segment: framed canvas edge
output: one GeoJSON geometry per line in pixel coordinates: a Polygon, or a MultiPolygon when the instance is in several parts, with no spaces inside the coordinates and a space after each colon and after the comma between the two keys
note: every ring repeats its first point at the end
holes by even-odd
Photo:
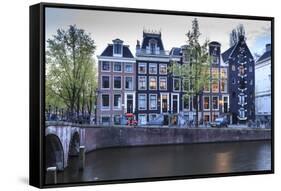
{"type": "Polygon", "coordinates": [[[275,171],[275,165],[274,154],[275,150],[274,131],[275,127],[274,90],[274,24],[274,17],[255,16],[247,15],[223,14],[180,11],[162,10],[133,8],[115,7],[88,5],[54,3],[47,3],[44,2],[30,6],[30,13],[33,6],[39,9],[39,26],[36,26],[36,31],[40,33],[38,39],[32,41],[31,31],[34,26],[30,18],[30,79],[29,114],[29,124],[30,137],[29,140],[30,155],[29,164],[29,184],[39,188],[49,188],[64,187],[77,186],[98,185],[142,182],[161,181],[185,179],[206,178],[237,176],[254,175],[273,174],[275,171]],[[236,19],[262,20],[271,22],[271,42],[272,46],[271,57],[271,108],[272,117],[271,140],[271,170],[236,172],[227,173],[205,174],[180,176],[160,177],[154,177],[134,179],[114,180],[91,182],[78,182],[62,183],[51,185],[44,184],[45,173],[44,172],[44,133],[43,129],[45,125],[44,121],[45,101],[45,8],[60,8],[79,9],[92,10],[111,11],[122,12],[143,13],[158,14],[191,16],[208,17],[236,19]],[[32,81],[36,76],[35,71],[39,71],[39,88],[37,82],[32,81]],[[39,101],[35,102],[32,99],[35,95],[39,94],[39,101]],[[36,117],[31,111],[38,110],[40,117],[36,117]],[[39,50],[35,50],[31,47],[35,44],[39,45],[39,50]],[[35,131],[39,138],[39,139],[34,140],[33,136],[35,131]],[[34,70],[33,67],[39,64],[39,70],[34,70]],[[37,59],[37,62],[32,61],[34,54],[37,59]],[[30,177],[35,177],[36,176],[40,177],[35,181],[30,177]],[[34,120],[38,124],[34,126],[34,120]],[[39,161],[33,160],[39,158],[39,161]],[[34,145],[36,142],[38,146],[34,145]]]}

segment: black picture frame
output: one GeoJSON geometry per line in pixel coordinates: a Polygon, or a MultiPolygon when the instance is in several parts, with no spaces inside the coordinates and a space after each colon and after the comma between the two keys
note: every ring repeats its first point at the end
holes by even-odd
{"type": "Polygon", "coordinates": [[[55,3],[40,3],[31,6],[29,11],[30,15],[30,56],[30,81],[29,114],[30,118],[29,143],[29,175],[30,185],[40,188],[47,188],[71,186],[79,186],[90,185],[109,184],[124,183],[171,180],[184,179],[235,176],[247,175],[270,174],[274,173],[274,93],[274,18],[272,17],[241,15],[222,14],[212,13],[203,13],[179,11],[158,10],[150,9],[120,8],[122,7],[110,7],[87,5],[61,4],[55,3]],[[152,178],[130,179],[108,181],[63,183],[51,185],[46,185],[44,182],[45,178],[44,157],[44,134],[45,120],[44,118],[45,104],[45,28],[45,8],[60,8],[69,9],[92,10],[138,13],[146,13],[170,15],[195,16],[206,17],[244,19],[270,21],[271,23],[271,44],[272,48],[271,55],[271,113],[272,117],[271,140],[271,170],[261,171],[240,172],[212,174],[191,175],[183,176],[157,177],[152,178]]]}

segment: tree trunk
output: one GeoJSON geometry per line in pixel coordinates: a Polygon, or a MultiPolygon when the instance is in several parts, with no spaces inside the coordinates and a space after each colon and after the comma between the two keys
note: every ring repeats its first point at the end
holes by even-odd
{"type": "Polygon", "coordinates": [[[198,124],[199,120],[199,105],[198,98],[198,94],[196,94],[195,99],[196,99],[195,104],[196,102],[196,116],[195,127],[198,128],[199,126],[199,122],[198,124]]]}

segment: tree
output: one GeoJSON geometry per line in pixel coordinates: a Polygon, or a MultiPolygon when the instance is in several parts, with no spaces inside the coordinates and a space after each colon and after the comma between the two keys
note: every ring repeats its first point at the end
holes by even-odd
{"type": "Polygon", "coordinates": [[[188,39],[185,51],[183,54],[185,56],[184,60],[187,60],[187,63],[184,63],[181,65],[174,62],[172,64],[172,70],[174,75],[180,76],[183,81],[188,83],[189,88],[186,89],[186,93],[184,94],[184,98],[187,96],[191,96],[194,102],[196,113],[195,125],[198,127],[200,96],[202,93],[205,86],[209,85],[210,79],[210,70],[208,46],[208,42],[207,40],[200,46],[199,39],[200,36],[198,20],[195,18],[192,22],[192,30],[188,31],[186,35],[188,39]]]}
{"type": "Polygon", "coordinates": [[[235,29],[233,29],[230,34],[230,39],[229,41],[230,47],[234,46],[239,40],[240,35],[241,36],[245,36],[245,29],[243,25],[244,24],[242,24],[238,25],[235,29]]]}
{"type": "Polygon", "coordinates": [[[92,102],[92,99],[95,94],[96,80],[96,71],[93,56],[95,49],[95,41],[83,29],[79,29],[74,25],[70,25],[67,30],[59,29],[57,30],[57,34],[47,40],[46,63],[46,104],[58,106],[67,109],[72,119],[81,113],[85,113],[86,107],[89,113],[93,105],[89,106],[92,102]]]}

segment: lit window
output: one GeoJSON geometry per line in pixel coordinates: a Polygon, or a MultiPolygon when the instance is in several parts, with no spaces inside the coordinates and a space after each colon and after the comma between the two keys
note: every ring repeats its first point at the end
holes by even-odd
{"type": "Polygon", "coordinates": [[[102,94],[102,108],[105,109],[109,109],[110,105],[109,96],[110,98],[109,94],[102,94]]]}
{"type": "Polygon", "coordinates": [[[225,68],[221,68],[221,79],[227,79],[227,69],[225,68]]]}
{"type": "Polygon", "coordinates": [[[113,71],[116,72],[121,72],[122,71],[122,67],[121,62],[115,62],[114,64],[113,71]]]}
{"type": "Polygon", "coordinates": [[[121,89],[121,76],[114,76],[114,89],[121,89]]]}
{"type": "Polygon", "coordinates": [[[219,79],[219,69],[217,68],[212,68],[212,79],[219,79]]]}
{"type": "Polygon", "coordinates": [[[176,78],[174,78],[173,81],[173,90],[176,91],[180,91],[180,79],[176,78]]]}
{"type": "Polygon", "coordinates": [[[212,92],[216,93],[219,92],[219,81],[217,80],[212,80],[212,92]]]}
{"type": "Polygon", "coordinates": [[[157,90],[157,77],[155,76],[150,76],[149,79],[149,89],[152,90],[157,90]]]}
{"type": "Polygon", "coordinates": [[[110,87],[110,77],[108,76],[102,76],[102,88],[105,89],[109,89],[110,87]]]}
{"type": "Polygon", "coordinates": [[[102,71],[110,71],[110,62],[106,62],[105,61],[101,62],[102,64],[102,71]]]}
{"type": "Polygon", "coordinates": [[[219,109],[218,104],[219,104],[219,100],[217,96],[213,96],[212,99],[212,107],[214,110],[218,110],[219,109]]]}
{"type": "Polygon", "coordinates": [[[138,89],[141,90],[146,90],[147,89],[146,85],[147,87],[146,76],[139,76],[138,79],[138,89]]]}
{"type": "Polygon", "coordinates": [[[117,109],[121,109],[121,95],[119,94],[115,94],[114,97],[114,108],[117,109]]]}
{"type": "Polygon", "coordinates": [[[146,74],[146,63],[139,63],[138,66],[138,73],[141,74],[146,74]]]}
{"type": "Polygon", "coordinates": [[[156,94],[152,94],[150,95],[149,96],[149,109],[152,110],[157,110],[157,95],[156,94]]]}
{"type": "Polygon", "coordinates": [[[125,89],[132,90],[133,88],[133,77],[130,77],[126,76],[125,79],[125,89]]]}
{"type": "Polygon", "coordinates": [[[159,64],[159,73],[162,74],[167,74],[167,64],[159,64]]]}
{"type": "Polygon", "coordinates": [[[162,90],[167,90],[167,77],[159,77],[159,89],[162,90]]]}
{"type": "Polygon", "coordinates": [[[227,91],[227,80],[221,80],[221,92],[226,93],[227,91]]]}
{"type": "Polygon", "coordinates": [[[204,110],[209,110],[210,108],[210,97],[208,96],[204,96],[203,98],[204,110]]]}
{"type": "Polygon", "coordinates": [[[150,63],[149,66],[149,74],[157,74],[157,64],[155,63],[150,63]]]}
{"type": "Polygon", "coordinates": [[[125,66],[125,72],[130,73],[134,72],[133,71],[133,64],[131,63],[126,63],[125,66]]]}
{"type": "Polygon", "coordinates": [[[139,94],[138,97],[138,109],[141,110],[146,110],[147,106],[146,94],[139,94]]]}

